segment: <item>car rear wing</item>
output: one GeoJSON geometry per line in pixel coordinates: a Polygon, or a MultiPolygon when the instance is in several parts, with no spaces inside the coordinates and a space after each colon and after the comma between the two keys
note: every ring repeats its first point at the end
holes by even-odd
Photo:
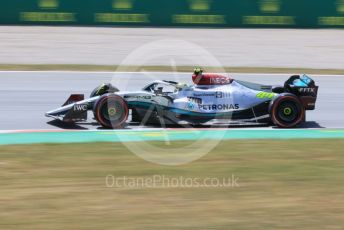
{"type": "Polygon", "coordinates": [[[304,74],[305,75],[294,75],[292,76],[285,82],[284,87],[287,91],[297,96],[301,101],[303,105],[306,110],[314,110],[318,92],[318,86],[316,86],[314,80],[308,76],[304,74]]]}

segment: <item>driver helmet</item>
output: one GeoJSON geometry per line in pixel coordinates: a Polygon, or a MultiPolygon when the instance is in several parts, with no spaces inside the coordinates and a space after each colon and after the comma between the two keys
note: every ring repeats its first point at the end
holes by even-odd
{"type": "Polygon", "coordinates": [[[194,70],[194,74],[197,75],[199,75],[203,73],[203,69],[199,67],[196,67],[194,70]]]}

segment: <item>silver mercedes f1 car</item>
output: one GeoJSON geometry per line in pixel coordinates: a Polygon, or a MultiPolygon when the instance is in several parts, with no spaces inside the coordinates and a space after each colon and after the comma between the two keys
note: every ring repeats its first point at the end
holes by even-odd
{"type": "Polygon", "coordinates": [[[60,108],[47,112],[46,116],[69,123],[83,122],[87,120],[88,111],[93,111],[94,117],[99,124],[106,128],[124,128],[130,117],[131,121],[143,125],[198,125],[270,125],[282,128],[291,128],[296,127],[306,120],[306,110],[314,110],[317,97],[318,87],[308,75],[293,75],[281,86],[275,86],[263,85],[236,80],[224,75],[204,73],[202,69],[197,68],[192,76],[193,84],[187,85],[172,81],[155,81],[143,87],[141,91],[123,92],[110,84],[103,84],[95,88],[88,99],[84,99],[84,95],[78,94],[72,94],[60,108]]]}

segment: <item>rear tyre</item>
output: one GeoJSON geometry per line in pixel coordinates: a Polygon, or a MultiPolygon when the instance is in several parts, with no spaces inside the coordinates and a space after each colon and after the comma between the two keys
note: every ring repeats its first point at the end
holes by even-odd
{"type": "Polygon", "coordinates": [[[95,117],[99,124],[106,128],[122,128],[124,124],[128,117],[129,112],[127,104],[120,96],[113,94],[108,94],[101,96],[94,105],[93,111],[95,117]]]}
{"type": "Polygon", "coordinates": [[[302,122],[304,121],[305,117],[305,110],[302,104],[298,98],[296,96],[287,94],[288,95],[282,95],[271,102],[271,109],[270,113],[272,122],[277,126],[281,128],[292,128],[297,126],[302,122]]]}

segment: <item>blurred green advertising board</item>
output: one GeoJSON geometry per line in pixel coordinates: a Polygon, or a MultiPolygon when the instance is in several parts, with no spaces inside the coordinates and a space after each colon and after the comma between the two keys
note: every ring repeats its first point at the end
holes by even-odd
{"type": "Polygon", "coordinates": [[[173,26],[196,27],[225,27],[286,28],[344,28],[344,0],[1,0],[0,5],[0,24],[5,25],[75,25],[128,26],[154,26],[169,27],[173,26]]]}

